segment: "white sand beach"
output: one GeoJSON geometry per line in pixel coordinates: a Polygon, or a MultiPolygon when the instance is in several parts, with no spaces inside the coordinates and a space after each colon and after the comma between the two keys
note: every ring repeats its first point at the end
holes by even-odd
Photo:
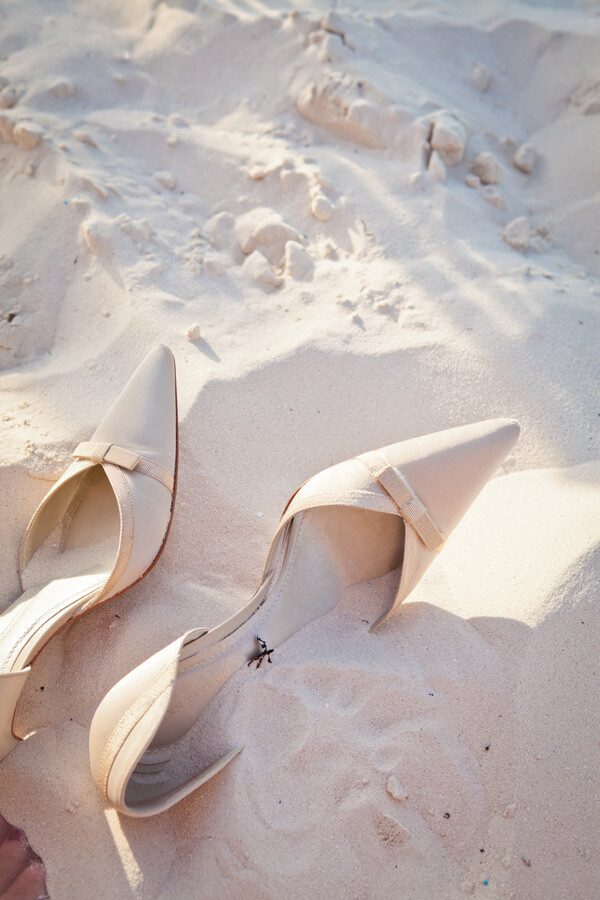
{"type": "Polygon", "coordinates": [[[600,880],[598,609],[600,546],[599,352],[600,256],[600,12],[592,1],[345,0],[332,9],[326,0],[168,0],[0,0],[0,603],[4,609],[19,596],[18,548],[32,511],[98,423],[148,349],[164,342],[177,358],[180,435],[179,487],[170,538],[156,567],[138,586],[65,628],[37,658],[18,710],[18,727],[33,734],[0,763],[0,814],[24,831],[45,865],[51,900],[361,900],[485,898],[591,900],[600,880]],[[245,749],[223,772],[171,810],[153,818],[132,820],[106,808],[88,769],[88,727],[101,698],[125,673],[190,628],[215,625],[246,603],[257,586],[272,535],[287,498],[312,474],[363,451],[460,424],[507,416],[521,422],[521,439],[405,604],[379,630],[368,630],[388,603],[389,577],[347,589],[336,608],[276,649],[271,666],[237,671],[186,739],[190,773],[237,744],[245,749]]]}

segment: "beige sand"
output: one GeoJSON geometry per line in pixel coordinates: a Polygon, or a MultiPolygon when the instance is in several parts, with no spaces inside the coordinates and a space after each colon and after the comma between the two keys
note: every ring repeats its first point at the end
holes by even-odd
{"type": "Polygon", "coordinates": [[[0,10],[0,291],[2,604],[18,597],[17,550],[29,516],[77,442],[87,437],[147,348],[165,341],[177,358],[181,425],[181,479],[171,538],[157,568],[131,592],[80,620],[53,641],[36,663],[20,719],[36,732],[0,765],[0,812],[25,831],[46,865],[52,900],[80,898],[246,898],[536,898],[589,900],[599,880],[597,610],[599,511],[597,352],[600,91],[597,66],[600,20],[589,2],[511,3],[353,1],[337,12],[314,0],[293,13],[273,0],[217,0],[213,3],[89,0],[70,5],[19,0],[0,10]],[[283,503],[300,482],[334,461],[396,440],[482,418],[506,415],[522,421],[522,439],[401,612],[376,633],[366,631],[385,603],[385,583],[349,589],[337,609],[278,648],[271,666],[239,672],[189,737],[190,768],[241,742],[246,749],[220,776],[169,814],[134,822],[105,810],[87,769],[87,729],[98,701],[126,671],[192,626],[215,624],[246,601],[257,582],[283,503]]]}

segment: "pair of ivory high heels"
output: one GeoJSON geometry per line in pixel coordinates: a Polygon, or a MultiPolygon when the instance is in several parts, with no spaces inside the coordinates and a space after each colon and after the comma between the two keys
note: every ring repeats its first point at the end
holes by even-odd
{"type": "MultiPolygon", "coordinates": [[[[383,619],[409,595],[464,514],[516,441],[520,427],[512,420],[498,419],[456,428],[394,444],[332,466],[307,481],[288,501],[269,551],[261,585],[249,603],[219,627],[192,629],[137,667],[110,690],[97,709],[90,728],[90,758],[93,777],[106,801],[125,815],[146,817],[167,809],[220,771],[242,748],[234,748],[192,779],[180,784],[169,774],[169,762],[182,739],[234,671],[256,659],[257,664],[298,629],[335,607],[343,586],[381,576],[397,568],[399,579],[395,600],[383,619]]],[[[59,629],[88,610],[127,590],[148,572],[164,547],[173,512],[177,470],[177,424],[175,367],[171,351],[161,346],[148,354],[89,442],[77,446],[73,462],[43,500],[27,528],[21,552],[21,581],[34,582],[0,617],[0,760],[22,739],[13,733],[13,719],[20,695],[37,655],[59,629]]]]}

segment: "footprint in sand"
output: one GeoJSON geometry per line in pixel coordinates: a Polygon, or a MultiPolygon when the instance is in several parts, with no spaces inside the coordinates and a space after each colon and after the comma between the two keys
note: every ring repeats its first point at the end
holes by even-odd
{"type": "Polygon", "coordinates": [[[410,839],[411,832],[409,827],[393,815],[382,811],[370,795],[369,783],[363,781],[363,785],[356,785],[348,791],[338,804],[338,816],[341,828],[349,842],[355,844],[359,843],[361,852],[373,854],[397,851],[410,839]]]}
{"type": "Polygon", "coordinates": [[[402,845],[410,836],[410,831],[393,817],[379,812],[375,812],[372,817],[372,821],[375,832],[381,843],[386,847],[393,849],[402,845]]]}
{"type": "Polygon", "coordinates": [[[485,799],[467,758],[457,760],[453,750],[448,749],[432,729],[425,726],[420,730],[396,735],[395,748],[400,758],[388,778],[386,786],[387,792],[396,801],[404,802],[409,796],[411,809],[419,814],[431,832],[447,846],[452,846],[456,852],[463,852],[467,857],[471,846],[477,841],[485,820],[485,799]]]}

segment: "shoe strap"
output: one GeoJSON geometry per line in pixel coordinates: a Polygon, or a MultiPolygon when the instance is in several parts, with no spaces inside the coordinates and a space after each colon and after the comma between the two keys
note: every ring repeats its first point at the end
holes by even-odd
{"type": "Polygon", "coordinates": [[[372,475],[397,505],[401,515],[414,529],[429,550],[439,552],[445,542],[445,538],[434,522],[426,507],[411,488],[406,478],[401,471],[390,465],[383,455],[376,451],[371,451],[356,457],[368,468],[372,475]]]}
{"type": "Polygon", "coordinates": [[[130,471],[137,471],[149,476],[160,482],[172,493],[174,488],[174,477],[168,470],[159,464],[128,449],[110,443],[94,442],[81,442],[72,454],[74,458],[89,460],[99,463],[108,463],[130,471]]]}
{"type": "Polygon", "coordinates": [[[434,522],[426,507],[412,489],[403,473],[391,466],[382,454],[375,450],[354,458],[365,465],[379,486],[383,489],[383,493],[357,489],[341,489],[302,496],[301,493],[303,485],[292,495],[285,507],[270,549],[264,573],[270,572],[270,564],[281,534],[292,518],[299,513],[322,507],[343,506],[366,509],[376,512],[399,515],[412,526],[416,534],[429,550],[440,552],[446,539],[434,522]]]}

